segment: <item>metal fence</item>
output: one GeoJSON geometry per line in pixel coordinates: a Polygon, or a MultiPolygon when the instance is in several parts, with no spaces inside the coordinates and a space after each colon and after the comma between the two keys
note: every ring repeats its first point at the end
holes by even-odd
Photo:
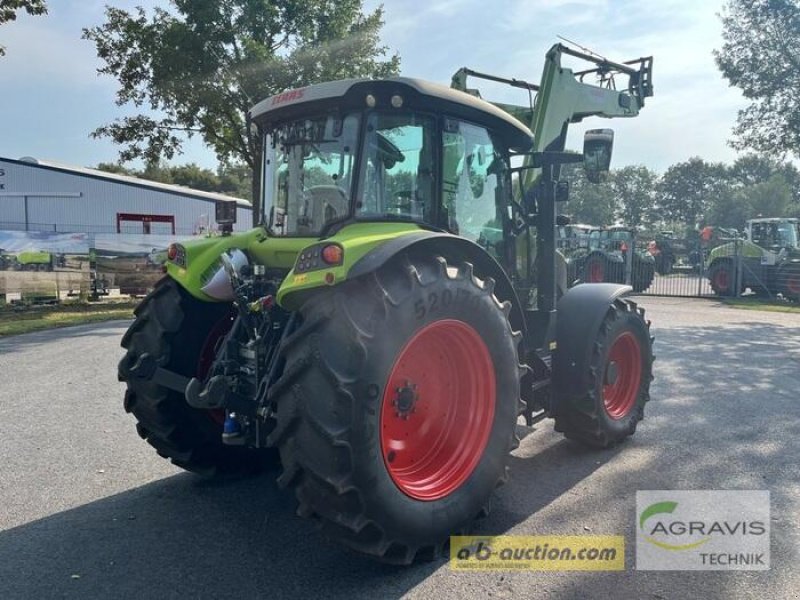
{"type": "Polygon", "coordinates": [[[766,298],[796,300],[800,299],[800,261],[792,251],[784,248],[757,246],[734,231],[704,239],[698,236],[694,239],[659,236],[649,238],[633,235],[613,237],[614,231],[605,237],[573,236],[559,238],[559,246],[567,261],[569,282],[612,282],[630,284],[638,294],[683,297],[749,297],[758,296],[766,298]]]}

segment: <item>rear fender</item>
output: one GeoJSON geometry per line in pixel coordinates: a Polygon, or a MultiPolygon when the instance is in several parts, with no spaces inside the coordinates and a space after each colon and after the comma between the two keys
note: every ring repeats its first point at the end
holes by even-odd
{"type": "Polygon", "coordinates": [[[555,393],[554,397],[559,399],[580,397],[591,384],[589,372],[594,344],[605,316],[615,300],[633,290],[630,286],[607,283],[580,284],[568,290],[558,303],[558,311],[556,331],[556,349],[553,356],[553,384],[555,393]]]}
{"type": "MultiPolygon", "coordinates": [[[[378,270],[396,257],[405,253],[420,254],[430,256],[442,256],[453,266],[467,261],[473,265],[475,274],[482,278],[492,277],[495,281],[494,295],[502,302],[507,300],[512,304],[509,319],[513,329],[527,334],[521,304],[507,275],[498,262],[480,246],[464,238],[445,233],[417,229],[406,233],[389,238],[376,245],[357,259],[347,271],[346,278],[350,280],[366,276],[378,270]]],[[[279,293],[279,301],[285,305],[288,298],[279,293]]],[[[349,252],[345,246],[345,256],[349,252]]]]}

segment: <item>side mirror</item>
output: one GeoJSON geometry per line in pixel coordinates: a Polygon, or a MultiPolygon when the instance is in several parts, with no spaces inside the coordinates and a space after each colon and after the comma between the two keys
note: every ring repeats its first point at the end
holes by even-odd
{"type": "Polygon", "coordinates": [[[570,224],[570,217],[567,216],[562,214],[560,214],[556,216],[556,222],[557,226],[562,227],[564,227],[570,224]]]}
{"type": "Polygon", "coordinates": [[[230,234],[237,219],[237,206],[235,201],[220,200],[215,203],[215,219],[220,231],[225,235],[230,234]]]}
{"type": "Polygon", "coordinates": [[[584,138],[584,146],[583,150],[584,164],[584,169],[588,180],[593,183],[599,183],[603,181],[607,175],[609,171],[613,147],[613,142],[614,134],[612,129],[594,129],[586,131],[584,138]]]}

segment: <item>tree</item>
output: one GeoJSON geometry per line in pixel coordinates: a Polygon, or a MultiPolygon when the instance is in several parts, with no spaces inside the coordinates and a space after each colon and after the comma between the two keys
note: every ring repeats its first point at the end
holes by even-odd
{"type": "MultiPolygon", "coordinates": [[[[215,152],[221,163],[239,162],[256,171],[261,160],[259,141],[245,122],[245,114],[257,101],[287,89],[305,86],[316,82],[353,77],[386,77],[399,72],[399,57],[395,55],[383,60],[388,50],[378,42],[383,16],[382,7],[364,15],[361,0],[250,0],[171,0],[171,11],[155,8],[151,16],[140,7],[131,12],[107,6],[105,24],[83,30],[83,37],[95,43],[98,55],[106,63],[97,72],[116,77],[120,83],[116,104],[148,109],[146,113],[120,119],[97,129],[92,136],[108,136],[123,147],[120,154],[122,162],[142,157],[149,165],[180,153],[183,136],[199,135],[215,152]]],[[[259,198],[257,176],[252,179],[252,198],[259,198]]],[[[254,220],[258,220],[258,202],[254,202],[254,220]]]]}
{"type": "Polygon", "coordinates": [[[731,192],[720,196],[713,201],[706,214],[705,222],[715,226],[738,229],[742,229],[746,220],[752,217],[752,207],[747,193],[743,190],[731,190],[731,192]]]}
{"type": "Polygon", "coordinates": [[[656,173],[644,166],[627,166],[612,172],[611,184],[617,205],[617,217],[626,225],[637,228],[649,225],[653,217],[658,177],[656,173]]]}
{"type": "Polygon", "coordinates": [[[157,182],[177,185],[203,191],[227,194],[233,196],[247,199],[250,192],[250,172],[248,168],[243,166],[235,167],[221,166],[216,173],[210,169],[200,167],[194,163],[179,165],[149,164],[142,170],[129,169],[117,163],[100,163],[95,167],[99,170],[111,173],[130,176],[157,182]]]}
{"type": "Polygon", "coordinates": [[[708,163],[698,157],[692,157],[688,161],[671,165],[663,175],[658,186],[658,203],[661,220],[682,222],[688,226],[693,226],[703,220],[706,212],[715,200],[731,193],[726,166],[721,163],[708,163]]]}
{"type": "MultiPolygon", "coordinates": [[[[42,15],[47,13],[47,8],[45,0],[0,0],[0,25],[16,20],[18,11],[24,9],[30,15],[42,15]]],[[[0,44],[0,56],[5,55],[5,47],[0,44]]]]}
{"type": "Polygon", "coordinates": [[[769,156],[753,154],[746,154],[736,159],[729,171],[731,180],[738,185],[748,186],[766,182],[775,175],[780,175],[791,189],[793,202],[800,203],[800,171],[792,164],[769,156]]]}
{"type": "Polygon", "coordinates": [[[617,203],[611,179],[597,184],[589,182],[586,178],[582,167],[573,165],[563,165],[561,173],[562,178],[570,182],[570,192],[569,201],[564,209],[570,214],[572,223],[583,223],[600,226],[612,224],[614,222],[617,203]]]}
{"type": "Polygon", "coordinates": [[[780,217],[789,216],[792,208],[792,195],[790,187],[783,176],[779,174],[774,174],[767,181],[754,184],[745,188],[741,192],[748,200],[751,212],[750,218],[759,217],[780,217]]]}
{"type": "Polygon", "coordinates": [[[729,0],[722,14],[723,40],[722,48],[714,53],[717,64],[725,78],[734,86],[740,88],[746,98],[751,101],[750,105],[739,113],[731,145],[738,149],[750,149],[782,155],[790,152],[800,157],[800,53],[800,4],[795,0],[729,0]]]}

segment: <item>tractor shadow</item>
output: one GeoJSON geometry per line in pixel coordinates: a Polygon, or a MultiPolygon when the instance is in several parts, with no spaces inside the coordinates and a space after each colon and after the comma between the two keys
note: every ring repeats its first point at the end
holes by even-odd
{"type": "MultiPolygon", "coordinates": [[[[798,533],[791,525],[798,513],[796,457],[800,451],[800,410],[796,401],[800,380],[800,331],[779,325],[749,323],[716,327],[671,328],[658,332],[656,374],[646,418],[636,437],[616,448],[600,451],[587,450],[554,434],[550,421],[538,424],[512,458],[510,483],[496,492],[491,516],[477,523],[476,533],[585,534],[590,523],[592,533],[624,535],[629,544],[625,574],[588,573],[552,580],[551,589],[571,585],[563,597],[616,595],[647,597],[690,582],[694,591],[705,590],[707,598],[734,594],[746,576],[780,598],[785,574],[798,558],[798,533]],[[773,569],[771,574],[717,574],[647,573],[634,571],[635,491],[639,489],[769,489],[772,493],[773,527],[773,569]]],[[[191,597],[296,598],[325,596],[329,598],[395,598],[427,588],[454,594],[465,575],[451,572],[444,561],[399,568],[381,565],[325,541],[311,522],[294,517],[294,498],[276,488],[274,471],[258,477],[219,484],[204,483],[192,475],[179,474],[0,532],[0,598],[191,597]]],[[[526,597],[539,574],[521,575],[503,584],[515,587],[519,597],[526,597]]],[[[476,585],[482,580],[476,575],[468,580],[476,585]]]]}
{"type": "Polygon", "coordinates": [[[120,598],[147,597],[170,598],[221,598],[226,597],[261,598],[344,597],[363,596],[368,589],[371,597],[399,597],[434,571],[436,563],[405,569],[381,565],[326,542],[311,523],[294,516],[294,498],[276,489],[274,472],[253,478],[219,484],[206,483],[189,474],[180,474],[36,521],[0,533],[0,597],[7,598],[120,598]]]}

